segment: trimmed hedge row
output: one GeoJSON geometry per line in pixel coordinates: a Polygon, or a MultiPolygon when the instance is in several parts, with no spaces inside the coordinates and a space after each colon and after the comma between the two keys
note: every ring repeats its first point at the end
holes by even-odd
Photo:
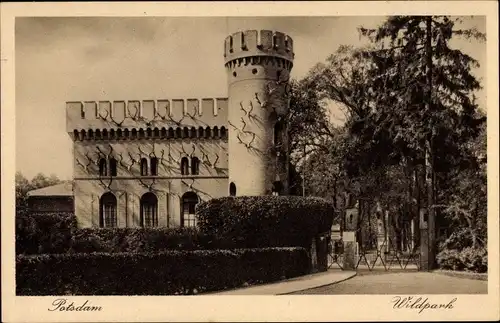
{"type": "Polygon", "coordinates": [[[226,197],[213,199],[198,204],[196,210],[198,225],[202,233],[213,237],[223,248],[239,248],[282,247],[296,246],[307,247],[311,244],[311,239],[321,233],[330,231],[334,215],[334,210],[331,203],[321,198],[293,196],[243,196],[239,197],[226,197]]]}
{"type": "Polygon", "coordinates": [[[61,253],[67,252],[72,240],[74,233],[77,229],[76,218],[73,213],[34,213],[32,214],[16,213],[16,254],[23,254],[61,253]]]}
{"type": "Polygon", "coordinates": [[[205,249],[213,247],[211,239],[192,228],[102,228],[98,229],[94,228],[76,230],[69,251],[78,253],[83,252],[106,252],[110,253],[123,252],[159,252],[169,250],[188,250],[205,249]]]}
{"type": "Polygon", "coordinates": [[[19,255],[16,260],[16,295],[36,296],[49,295],[187,295],[240,287],[249,284],[265,283],[306,274],[308,270],[309,262],[306,250],[302,248],[267,248],[257,249],[178,251],[171,251],[159,253],[119,253],[63,254],[37,255],[33,256],[19,255]]]}

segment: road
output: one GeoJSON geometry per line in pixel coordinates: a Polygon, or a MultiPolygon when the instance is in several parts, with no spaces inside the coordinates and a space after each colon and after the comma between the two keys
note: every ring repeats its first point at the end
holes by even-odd
{"type": "Polygon", "coordinates": [[[383,271],[359,271],[356,277],[339,283],[299,292],[291,293],[296,295],[317,294],[325,295],[330,294],[404,294],[487,294],[487,281],[476,280],[465,278],[460,278],[448,276],[442,274],[411,271],[389,272],[383,271]]]}

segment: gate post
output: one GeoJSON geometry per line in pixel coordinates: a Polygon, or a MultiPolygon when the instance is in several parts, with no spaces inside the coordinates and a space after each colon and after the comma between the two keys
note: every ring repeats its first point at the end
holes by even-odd
{"type": "Polygon", "coordinates": [[[346,209],[345,230],[343,234],[344,251],[343,249],[344,254],[343,269],[346,270],[355,270],[357,265],[356,258],[356,232],[358,220],[358,208],[352,208],[350,209],[346,209]]]}

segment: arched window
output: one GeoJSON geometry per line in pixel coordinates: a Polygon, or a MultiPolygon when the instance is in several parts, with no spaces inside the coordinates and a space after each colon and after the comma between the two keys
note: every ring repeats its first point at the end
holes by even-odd
{"type": "Polygon", "coordinates": [[[110,176],[117,176],[117,160],[114,158],[110,158],[109,164],[110,172],[110,176]]]}
{"type": "Polygon", "coordinates": [[[100,214],[99,223],[100,227],[105,227],[103,228],[112,227],[117,227],[117,199],[112,193],[108,192],[103,194],[100,200],[100,214]]]}
{"type": "Polygon", "coordinates": [[[110,135],[110,139],[115,139],[115,130],[113,129],[111,129],[109,135],[110,135]]]}
{"type": "Polygon", "coordinates": [[[158,128],[154,128],[154,133],[153,137],[155,138],[159,138],[160,136],[160,130],[158,128]]]}
{"type": "Polygon", "coordinates": [[[102,176],[107,176],[107,166],[106,159],[102,158],[99,161],[99,175],[102,176]]]}
{"type": "Polygon", "coordinates": [[[167,134],[167,130],[166,128],[162,128],[161,131],[161,136],[162,138],[166,138],[168,133],[167,134]]]}
{"type": "Polygon", "coordinates": [[[153,137],[152,136],[152,130],[151,128],[147,128],[146,131],[146,136],[149,138],[153,137]]]}
{"type": "Polygon", "coordinates": [[[124,131],[124,135],[126,139],[127,137],[127,140],[130,136],[130,132],[129,129],[126,128],[124,131]]]}
{"type": "Polygon", "coordinates": [[[117,135],[118,139],[123,139],[122,136],[122,130],[120,129],[117,130],[117,135]]]}
{"type": "Polygon", "coordinates": [[[143,139],[145,137],[145,133],[143,129],[141,129],[143,128],[139,129],[139,139],[143,139]]]}
{"type": "Polygon", "coordinates": [[[158,158],[154,157],[153,156],[150,160],[151,174],[153,176],[157,176],[158,174],[158,158]]]}
{"type": "Polygon", "coordinates": [[[218,138],[219,136],[219,130],[217,126],[216,125],[213,129],[213,136],[214,138],[218,138]]]}
{"type": "Polygon", "coordinates": [[[193,157],[191,160],[191,175],[199,175],[199,168],[200,162],[198,158],[197,157],[193,157]]]}
{"type": "Polygon", "coordinates": [[[284,127],[282,122],[278,121],[275,125],[274,128],[274,142],[275,146],[281,146],[283,143],[283,133],[284,127]]]}
{"type": "Polygon", "coordinates": [[[148,169],[147,160],[146,158],[142,158],[141,161],[141,176],[147,176],[148,174],[148,169]]]}
{"type": "Polygon", "coordinates": [[[220,135],[222,139],[226,139],[227,137],[227,132],[225,127],[221,127],[220,131],[220,135]]]}
{"type": "Polygon", "coordinates": [[[204,138],[204,129],[203,127],[199,127],[198,130],[198,138],[204,138]]]}
{"type": "Polygon", "coordinates": [[[107,129],[103,129],[102,134],[102,139],[107,140],[108,138],[108,133],[107,129]]]}
{"type": "Polygon", "coordinates": [[[187,157],[183,157],[181,160],[181,174],[184,175],[189,175],[189,161],[187,157]]]}
{"type": "Polygon", "coordinates": [[[176,138],[182,138],[182,132],[181,128],[176,128],[175,135],[176,138]]]}
{"type": "Polygon", "coordinates": [[[183,138],[189,138],[189,128],[185,127],[183,129],[183,138]]]}
{"type": "Polygon", "coordinates": [[[195,127],[192,127],[190,133],[190,138],[196,138],[197,134],[197,131],[195,127]]]}
{"type": "Polygon", "coordinates": [[[74,130],[74,134],[73,132],[74,136],[74,140],[76,141],[79,140],[79,134],[78,130],[74,130]]]}
{"type": "Polygon", "coordinates": [[[95,137],[97,140],[101,140],[102,139],[101,134],[101,132],[98,128],[95,132],[95,137]]]}
{"type": "Polygon", "coordinates": [[[87,133],[88,135],[88,139],[94,139],[93,136],[94,138],[93,134],[93,130],[91,129],[89,129],[87,133]]]}
{"type": "Polygon", "coordinates": [[[142,227],[154,227],[158,226],[158,200],[154,193],[149,192],[144,194],[141,198],[140,203],[140,223],[142,227]]]}
{"type": "Polygon", "coordinates": [[[235,182],[231,182],[229,186],[229,195],[232,196],[236,196],[236,185],[233,183],[235,182]]]}
{"type": "Polygon", "coordinates": [[[211,137],[211,131],[210,127],[206,127],[205,132],[205,138],[207,139],[211,137]]]}
{"type": "Polygon", "coordinates": [[[175,133],[173,128],[169,128],[168,131],[168,136],[169,138],[173,138],[175,137],[175,133]]]}
{"type": "Polygon", "coordinates": [[[86,132],[85,130],[81,130],[80,133],[80,140],[82,140],[82,141],[86,139],[87,139],[86,136],[86,132]]]}
{"type": "Polygon", "coordinates": [[[272,194],[273,195],[281,195],[282,193],[283,187],[283,183],[282,185],[281,181],[276,181],[273,183],[272,194]]]}
{"type": "Polygon", "coordinates": [[[133,139],[137,138],[137,131],[134,127],[131,132],[131,136],[133,139]]]}
{"type": "Polygon", "coordinates": [[[195,207],[199,201],[199,199],[196,193],[190,191],[185,193],[182,197],[181,223],[181,226],[186,227],[196,227],[195,207]]]}

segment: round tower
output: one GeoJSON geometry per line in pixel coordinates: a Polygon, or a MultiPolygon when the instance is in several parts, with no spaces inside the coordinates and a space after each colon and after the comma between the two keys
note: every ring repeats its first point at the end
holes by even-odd
{"type": "Polygon", "coordinates": [[[289,106],[289,75],[293,65],[294,56],[292,39],[283,33],[266,30],[250,30],[242,32],[237,32],[226,38],[224,49],[225,64],[228,80],[229,178],[229,194],[238,196],[247,195],[288,195],[289,179],[288,169],[289,161],[289,148],[287,114],[289,106]]]}

